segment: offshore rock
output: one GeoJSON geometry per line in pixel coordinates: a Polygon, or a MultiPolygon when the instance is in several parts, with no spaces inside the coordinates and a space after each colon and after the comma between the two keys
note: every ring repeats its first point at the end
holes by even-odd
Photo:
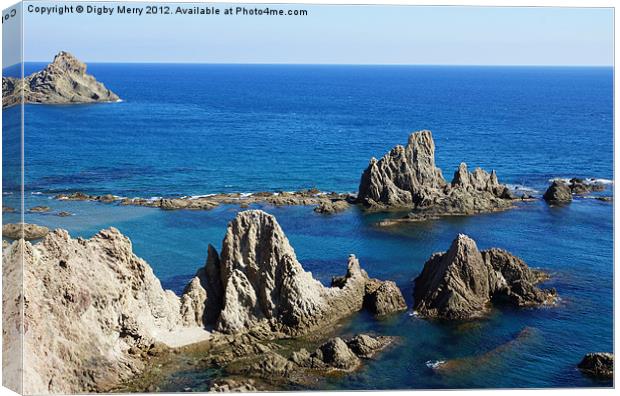
{"type": "Polygon", "coordinates": [[[472,239],[460,233],[446,253],[434,253],[425,264],[422,273],[415,279],[414,300],[414,309],[420,316],[450,319],[468,319],[481,316],[488,311],[492,302],[505,302],[518,307],[533,306],[554,303],[556,295],[555,290],[542,290],[534,285],[548,278],[543,272],[531,269],[519,258],[501,249],[491,249],[480,252],[472,239]]]}
{"type": "Polygon", "coordinates": [[[600,379],[613,379],[613,375],[614,357],[613,353],[605,353],[600,352],[596,353],[587,353],[577,367],[585,374],[600,379]]]}
{"type": "Polygon", "coordinates": [[[314,210],[315,212],[325,214],[332,214],[341,212],[347,210],[349,206],[348,202],[344,200],[340,200],[336,201],[325,201],[319,204],[314,210]]]}
{"type": "Polygon", "coordinates": [[[227,333],[246,332],[253,329],[267,329],[271,332],[289,335],[299,335],[327,327],[332,323],[362,309],[366,293],[366,285],[369,281],[368,275],[361,268],[355,256],[350,256],[346,275],[334,279],[331,287],[326,287],[306,272],[298,261],[294,251],[275,217],[259,210],[241,211],[229,224],[219,259],[219,268],[222,290],[222,308],[215,325],[216,330],[227,333]]]}
{"type": "Polygon", "coordinates": [[[146,359],[165,352],[168,348],[205,340],[210,337],[210,333],[197,326],[183,326],[181,301],[173,292],[164,290],[148,264],[133,254],[131,242],[116,229],[112,228],[101,231],[90,239],[72,239],[65,230],[55,230],[35,245],[20,239],[3,250],[5,289],[3,295],[3,312],[5,357],[11,346],[9,341],[22,338],[25,364],[21,373],[20,359],[5,360],[5,374],[24,374],[24,394],[73,393],[102,392],[143,370],[146,359]],[[24,333],[20,335],[20,312],[23,312],[23,325],[24,333]]]}
{"type": "Polygon", "coordinates": [[[23,94],[23,100],[27,103],[62,104],[109,102],[119,101],[119,97],[108,89],[91,75],[86,73],[87,66],[68,52],[62,51],[56,55],[53,61],[46,68],[27,77],[23,80],[9,77],[3,77],[3,108],[21,103],[23,94]]]}
{"type": "Polygon", "coordinates": [[[358,201],[370,210],[405,209],[413,210],[405,221],[421,220],[449,215],[465,215],[503,210],[511,207],[514,197],[509,189],[499,182],[495,172],[488,173],[479,168],[469,173],[466,163],[461,163],[454,175],[452,182],[448,183],[444,180],[441,170],[435,166],[435,146],[430,130],[411,133],[407,146],[397,146],[379,160],[372,158],[367,169],[363,172],[359,186],[358,201]]]}
{"type": "Polygon", "coordinates": [[[546,191],[543,196],[544,200],[551,204],[556,204],[569,203],[572,201],[572,197],[571,188],[567,184],[560,180],[554,180],[550,186],[546,191]]]}
{"type": "Polygon", "coordinates": [[[383,317],[398,312],[406,310],[407,306],[401,291],[393,281],[381,281],[374,279],[372,279],[367,282],[365,291],[364,306],[368,311],[378,317],[383,317]]]}
{"type": "Polygon", "coordinates": [[[33,240],[40,239],[44,237],[49,233],[49,229],[46,227],[33,224],[25,223],[18,223],[12,224],[13,223],[3,225],[2,230],[2,237],[15,240],[23,238],[28,241],[33,240]]]}

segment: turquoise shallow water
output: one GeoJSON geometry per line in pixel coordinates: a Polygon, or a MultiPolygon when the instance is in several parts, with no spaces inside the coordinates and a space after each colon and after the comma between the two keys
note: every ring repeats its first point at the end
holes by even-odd
{"type": "MultiPolygon", "coordinates": [[[[524,185],[540,194],[552,177],[580,176],[613,180],[612,69],[534,68],[499,68],[147,65],[94,65],[88,69],[126,101],[116,104],[76,106],[26,106],[26,207],[50,205],[52,214],[26,214],[26,221],[69,230],[73,236],[89,237],[102,228],[114,225],[131,238],[136,254],[148,260],[165,287],[179,291],[206,258],[207,244],[220,247],[227,223],[240,208],[225,205],[209,211],[162,211],[150,208],[50,200],[52,194],[63,190],[136,196],[191,195],[227,191],[291,190],[316,186],[322,190],[354,191],[369,157],[381,155],[396,143],[405,143],[411,129],[433,129],[439,163],[448,179],[460,161],[497,170],[501,181],[524,185]],[[63,209],[75,215],[62,218],[54,214],[63,209]]],[[[541,201],[521,204],[515,211],[462,218],[450,218],[383,230],[372,225],[386,215],[361,213],[357,208],[331,217],[315,214],[310,207],[259,207],[277,216],[304,267],[325,283],[345,271],[348,253],[355,253],[371,276],[395,280],[412,306],[412,281],[434,251],[445,250],[459,231],[471,235],[481,248],[500,246],[522,257],[529,265],[550,271],[552,278],[545,286],[557,288],[562,301],[554,308],[516,310],[500,307],[488,319],[471,324],[428,322],[405,313],[379,323],[363,314],[351,318],[341,331],[346,334],[366,331],[401,336],[401,344],[349,377],[331,379],[323,386],[336,389],[611,386],[585,378],[574,368],[585,352],[613,350],[613,205],[591,199],[578,199],[567,207],[551,208],[541,201]],[[425,362],[470,357],[458,373],[441,375],[428,368],[425,362]],[[484,354],[515,338],[525,327],[529,336],[493,353],[484,354]]],[[[10,134],[18,109],[4,110],[4,169],[15,169],[14,141],[10,134]]],[[[166,390],[200,389],[205,373],[181,372],[166,381],[166,390]]],[[[7,173],[2,177],[7,194],[15,184],[7,173]]],[[[15,195],[4,195],[4,205],[15,206],[15,195]]],[[[16,214],[3,214],[4,223],[17,221],[16,214]]]]}

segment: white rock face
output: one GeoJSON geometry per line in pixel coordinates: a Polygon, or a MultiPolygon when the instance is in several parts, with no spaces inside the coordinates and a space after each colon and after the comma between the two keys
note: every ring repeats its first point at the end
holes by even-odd
{"type": "Polygon", "coordinates": [[[23,278],[25,305],[23,342],[25,359],[23,392],[31,394],[62,393],[78,393],[104,390],[137,372],[143,367],[143,361],[137,356],[172,338],[176,344],[190,343],[207,339],[210,334],[199,326],[182,326],[188,321],[183,318],[181,301],[173,292],[164,290],[148,264],[133,254],[131,242],[115,228],[102,231],[89,240],[72,239],[65,230],[54,230],[37,245],[22,241],[15,242],[4,251],[4,274],[18,281],[6,287],[3,296],[4,345],[11,345],[22,334],[16,334],[20,321],[20,302],[14,296],[22,293],[17,273],[21,273],[20,249],[23,249],[23,278]]]}
{"type": "Polygon", "coordinates": [[[334,278],[332,287],[325,287],[303,268],[297,259],[294,251],[275,217],[259,210],[243,211],[230,223],[224,240],[220,259],[221,283],[223,287],[222,310],[216,323],[216,329],[222,332],[235,333],[260,328],[289,335],[300,335],[325,326],[362,309],[365,295],[365,287],[369,280],[368,275],[360,267],[358,260],[353,255],[349,259],[347,274],[343,277],[334,278]]]}

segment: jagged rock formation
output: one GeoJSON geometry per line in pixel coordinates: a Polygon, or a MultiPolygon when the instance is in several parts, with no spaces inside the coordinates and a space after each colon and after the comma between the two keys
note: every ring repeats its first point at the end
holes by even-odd
{"type": "Polygon", "coordinates": [[[373,314],[378,317],[383,317],[390,314],[401,311],[406,310],[407,306],[401,291],[393,281],[385,281],[369,280],[366,284],[364,303],[364,307],[373,314]]]}
{"type": "Polygon", "coordinates": [[[15,224],[12,223],[8,224],[4,224],[2,228],[2,237],[15,240],[23,238],[28,241],[33,240],[39,239],[45,237],[49,233],[49,229],[46,227],[33,224],[25,223],[17,223],[15,224]]]}
{"type": "Polygon", "coordinates": [[[613,353],[605,353],[600,352],[596,353],[587,353],[578,365],[578,367],[583,373],[595,378],[602,379],[613,379],[614,356],[613,353]]]}
{"type": "MultiPolygon", "coordinates": [[[[101,391],[133,375],[144,367],[144,358],[164,350],[166,345],[175,346],[207,339],[211,335],[198,326],[183,326],[188,320],[182,316],[183,308],[181,301],[173,292],[163,290],[149,265],[133,254],[131,242],[115,228],[102,231],[90,239],[72,239],[65,230],[56,230],[48,234],[40,243],[33,245],[20,239],[3,250],[3,276],[14,281],[4,284],[3,302],[4,344],[9,349],[13,340],[21,338],[19,331],[21,304],[25,303],[23,343],[25,360],[23,392],[29,394],[64,393],[79,393],[101,391]],[[21,275],[23,261],[23,290],[21,275]]],[[[4,372],[19,372],[22,367],[14,367],[4,372]]]]}
{"type": "MultiPolygon", "coordinates": [[[[259,210],[242,211],[229,225],[219,258],[215,249],[210,248],[208,264],[205,268],[206,279],[200,273],[191,283],[187,295],[196,295],[200,301],[207,294],[206,306],[214,307],[208,312],[220,312],[217,316],[211,314],[206,321],[208,325],[213,324],[217,330],[226,333],[238,333],[261,328],[271,332],[293,335],[304,334],[323,327],[362,309],[366,296],[366,285],[371,281],[354,256],[350,256],[346,276],[333,278],[332,287],[326,287],[312,277],[311,273],[305,271],[297,259],[294,251],[274,216],[259,210]],[[206,287],[209,277],[213,281],[206,287]],[[202,290],[196,291],[199,286],[202,290]]],[[[397,294],[403,298],[395,284],[389,284],[387,288],[382,288],[375,300],[380,300],[378,311],[385,314],[402,309],[402,304],[392,302],[390,295],[397,294]]],[[[382,285],[380,281],[373,280],[378,287],[382,285]]],[[[200,318],[199,314],[192,314],[193,318],[200,318]]]]}
{"type": "Polygon", "coordinates": [[[448,319],[467,319],[481,316],[488,311],[492,302],[503,301],[518,307],[534,306],[551,303],[555,300],[556,290],[542,290],[534,285],[546,279],[547,275],[540,271],[531,269],[519,258],[503,250],[494,248],[480,252],[474,241],[466,235],[459,234],[446,253],[436,253],[425,263],[422,273],[415,279],[414,300],[414,310],[420,315],[427,317],[436,317],[448,319]]]}
{"type": "Polygon", "coordinates": [[[86,73],[86,65],[67,52],[61,51],[46,68],[22,79],[3,77],[3,107],[11,106],[22,102],[22,94],[24,103],[65,104],[81,103],[114,102],[118,101],[119,97],[108,89],[91,75],[86,73]]]}
{"type": "Polygon", "coordinates": [[[570,203],[572,200],[572,196],[570,187],[562,181],[558,180],[554,180],[550,186],[543,195],[543,199],[549,203],[552,204],[570,203]]]}
{"type": "Polygon", "coordinates": [[[572,178],[569,181],[569,187],[572,194],[581,195],[586,194],[592,192],[600,192],[605,190],[606,188],[605,184],[604,184],[592,179],[572,178]]]}
{"type": "Polygon", "coordinates": [[[372,158],[368,167],[362,174],[358,195],[358,202],[373,210],[398,209],[413,209],[410,218],[426,218],[447,215],[463,215],[502,210],[511,207],[514,198],[507,187],[500,184],[494,171],[489,174],[478,167],[474,172],[469,172],[466,164],[461,163],[450,184],[444,180],[441,170],[435,166],[435,147],[431,132],[426,130],[412,133],[405,147],[398,145],[380,160],[372,158]]]}

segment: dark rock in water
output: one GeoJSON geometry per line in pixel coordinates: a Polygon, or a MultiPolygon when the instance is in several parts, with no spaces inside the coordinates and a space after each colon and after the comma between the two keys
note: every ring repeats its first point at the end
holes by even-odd
{"type": "Polygon", "coordinates": [[[607,202],[613,202],[613,197],[607,196],[603,196],[601,197],[594,198],[600,201],[607,202]]]}
{"type": "Polygon", "coordinates": [[[484,315],[489,309],[492,302],[503,301],[519,307],[534,306],[551,303],[555,300],[556,290],[541,290],[534,285],[547,278],[545,274],[540,271],[530,269],[522,260],[503,250],[491,249],[480,252],[472,239],[461,233],[453,242],[449,250],[444,253],[436,253],[425,263],[422,273],[415,279],[414,300],[414,309],[420,316],[450,319],[468,319],[484,315]]]}
{"type": "Polygon", "coordinates": [[[614,354],[610,353],[603,353],[601,352],[597,353],[587,353],[577,367],[585,374],[600,379],[613,379],[614,354]]]}
{"type": "Polygon", "coordinates": [[[400,290],[393,281],[381,281],[374,279],[367,281],[364,300],[364,307],[370,312],[379,317],[402,311],[407,309],[407,306],[403,296],[400,290]]]}
{"type": "Polygon", "coordinates": [[[15,224],[7,224],[3,225],[2,232],[2,237],[15,240],[23,238],[26,240],[33,240],[40,239],[44,237],[49,233],[49,229],[46,227],[33,224],[23,223],[19,223],[15,224]]]}
{"type": "Polygon", "coordinates": [[[430,131],[419,131],[410,135],[407,146],[397,146],[379,160],[372,158],[368,167],[362,174],[357,201],[372,210],[401,209],[412,209],[411,217],[429,218],[448,215],[465,215],[503,210],[511,207],[514,196],[507,187],[499,182],[494,171],[488,173],[479,168],[469,173],[466,163],[462,163],[455,173],[451,184],[444,180],[441,170],[435,166],[435,145],[430,131]]]}
{"type": "Polygon", "coordinates": [[[544,200],[551,204],[570,203],[572,200],[572,195],[570,187],[562,181],[558,180],[554,180],[550,186],[546,191],[543,196],[544,200]]]}
{"type": "Polygon", "coordinates": [[[31,213],[43,213],[51,211],[51,208],[48,206],[36,206],[29,209],[30,214],[31,213]]]}
{"type": "Polygon", "coordinates": [[[62,51],[56,55],[52,63],[44,69],[29,76],[22,80],[9,77],[3,77],[3,107],[19,104],[22,100],[22,92],[25,103],[63,104],[107,102],[117,102],[120,98],[86,72],[86,65],[67,52],[62,51]]]}
{"type": "Polygon", "coordinates": [[[596,181],[592,179],[588,180],[581,179],[577,178],[572,178],[569,182],[569,188],[573,194],[581,195],[586,194],[592,192],[600,192],[605,190],[606,188],[604,184],[596,181]]]}
{"type": "Polygon", "coordinates": [[[72,215],[72,213],[66,211],[62,211],[57,213],[57,216],[62,217],[67,217],[72,215]]]}
{"type": "Polygon", "coordinates": [[[340,200],[338,201],[325,201],[319,204],[314,210],[315,212],[325,214],[331,214],[341,212],[347,210],[350,206],[346,200],[340,200]]]}
{"type": "Polygon", "coordinates": [[[360,360],[340,337],[331,339],[319,347],[315,353],[311,356],[320,360],[327,366],[348,371],[356,368],[361,364],[360,360]]]}
{"type": "Polygon", "coordinates": [[[3,206],[2,208],[2,212],[5,213],[13,213],[15,212],[15,208],[6,206],[3,206]]]}

